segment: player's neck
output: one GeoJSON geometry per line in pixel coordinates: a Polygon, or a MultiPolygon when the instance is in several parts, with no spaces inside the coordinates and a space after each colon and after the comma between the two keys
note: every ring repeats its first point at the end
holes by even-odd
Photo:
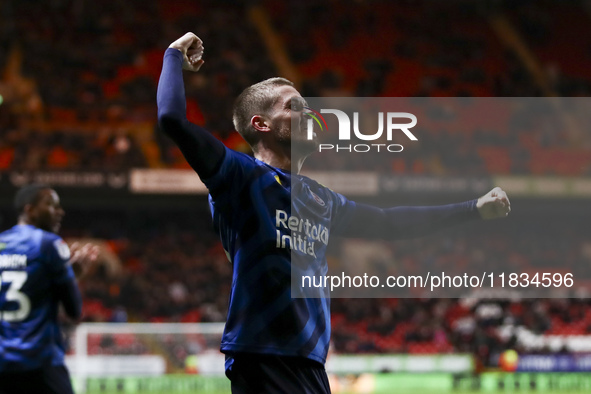
{"type": "Polygon", "coordinates": [[[288,171],[293,172],[299,173],[301,169],[306,157],[302,157],[295,160],[292,159],[292,151],[282,152],[284,151],[278,152],[273,150],[267,149],[259,149],[254,154],[255,158],[273,167],[288,171]],[[293,165],[295,168],[292,167],[292,163],[293,165]]]}
{"type": "Polygon", "coordinates": [[[291,171],[291,158],[287,155],[279,155],[272,151],[268,150],[260,150],[255,153],[255,158],[273,167],[285,170],[291,171]]]}
{"type": "Polygon", "coordinates": [[[19,217],[17,223],[19,225],[34,225],[26,216],[22,215],[20,216],[19,217]]]}

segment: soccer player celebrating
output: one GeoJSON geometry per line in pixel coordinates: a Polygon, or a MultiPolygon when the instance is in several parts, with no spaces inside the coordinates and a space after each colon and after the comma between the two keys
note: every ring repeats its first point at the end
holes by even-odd
{"type": "Polygon", "coordinates": [[[292,257],[305,262],[301,266],[317,273],[326,273],[327,267],[325,253],[328,234],[355,237],[375,237],[391,239],[420,235],[472,219],[505,217],[510,212],[510,203],[504,191],[497,187],[479,199],[456,204],[430,207],[401,207],[383,209],[354,202],[306,177],[291,172],[292,163],[300,169],[306,157],[316,149],[317,141],[308,141],[303,127],[306,119],[304,100],[290,81],[282,78],[272,78],[248,87],[236,100],[233,119],[236,129],[250,145],[254,153],[254,158],[229,149],[205,130],[187,121],[182,69],[197,71],[203,64],[203,43],[195,34],[187,33],[169,46],[164,55],[164,62],[158,88],[158,118],[161,129],[174,140],[209,190],[214,225],[233,268],[233,279],[228,315],[220,350],[226,354],[226,371],[234,393],[330,393],[330,388],[324,367],[330,338],[329,298],[291,298],[291,273],[292,257]],[[308,229],[312,226],[327,230],[321,237],[308,229]],[[295,240],[290,237],[297,226],[299,248],[294,247],[295,240]],[[323,238],[310,249],[309,244],[317,238],[323,238]],[[308,247],[302,248],[306,240],[308,247]]]}
{"type": "Polygon", "coordinates": [[[64,214],[57,193],[47,185],[35,184],[22,187],[15,196],[15,207],[19,216],[17,225],[0,234],[0,394],[35,393],[73,393],[69,375],[64,363],[64,346],[58,323],[58,305],[62,304],[67,315],[73,319],[80,319],[82,302],[75,276],[81,277],[86,274],[89,264],[97,259],[98,247],[89,244],[79,247],[73,244],[72,253],[66,243],[57,235],[64,214]]]}

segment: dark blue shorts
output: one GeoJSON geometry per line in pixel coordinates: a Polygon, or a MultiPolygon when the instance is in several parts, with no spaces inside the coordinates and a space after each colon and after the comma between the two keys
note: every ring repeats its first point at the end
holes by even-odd
{"type": "Polygon", "coordinates": [[[50,366],[38,369],[20,372],[0,372],[0,394],[31,394],[35,393],[52,394],[73,394],[70,376],[65,366],[50,366]]]}
{"type": "Polygon", "coordinates": [[[320,363],[301,357],[293,357],[239,353],[233,354],[234,362],[227,374],[231,381],[232,394],[276,393],[297,394],[327,394],[331,392],[327,375],[324,366],[320,363]]]}

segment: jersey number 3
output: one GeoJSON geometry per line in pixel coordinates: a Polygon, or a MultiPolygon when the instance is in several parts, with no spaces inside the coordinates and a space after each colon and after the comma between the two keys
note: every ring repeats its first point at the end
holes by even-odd
{"type": "Polygon", "coordinates": [[[7,283],[9,287],[6,292],[6,301],[13,301],[18,303],[18,309],[13,311],[6,311],[0,312],[0,320],[8,322],[18,322],[26,319],[30,312],[31,304],[29,299],[26,294],[25,294],[20,291],[27,279],[27,272],[21,271],[3,271],[0,277],[0,287],[7,283]]]}

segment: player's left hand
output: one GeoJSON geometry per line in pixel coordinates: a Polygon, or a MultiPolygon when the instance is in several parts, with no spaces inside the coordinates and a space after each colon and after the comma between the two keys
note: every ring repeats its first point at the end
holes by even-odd
{"type": "Polygon", "coordinates": [[[75,274],[78,279],[83,279],[88,273],[92,265],[97,259],[100,251],[98,246],[90,243],[87,243],[83,245],[75,241],[70,247],[71,253],[70,263],[75,274]]]}
{"type": "Polygon", "coordinates": [[[511,210],[510,202],[505,191],[503,191],[500,187],[496,187],[478,199],[477,208],[480,214],[483,219],[490,219],[503,218],[507,216],[511,210]]]}

